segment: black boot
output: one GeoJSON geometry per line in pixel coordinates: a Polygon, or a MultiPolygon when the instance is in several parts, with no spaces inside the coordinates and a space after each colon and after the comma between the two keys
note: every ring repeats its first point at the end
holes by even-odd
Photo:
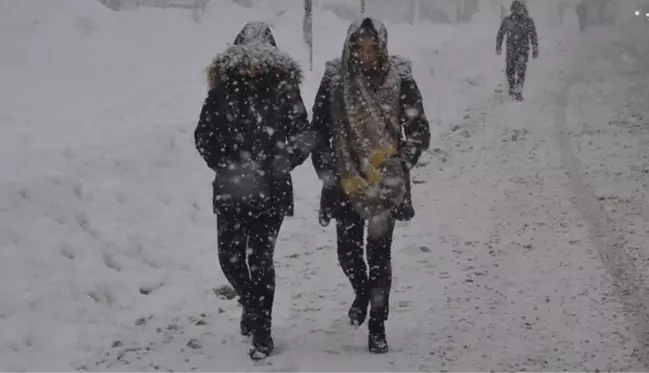
{"type": "Polygon", "coordinates": [[[263,328],[260,328],[254,332],[252,346],[249,352],[249,355],[252,360],[261,360],[266,358],[271,355],[274,349],[274,342],[271,335],[270,331],[263,328]]]}
{"type": "Polygon", "coordinates": [[[369,296],[362,294],[357,294],[355,299],[352,304],[348,312],[350,323],[353,327],[358,327],[362,325],[365,321],[367,317],[369,302],[369,296]]]}
{"type": "Polygon", "coordinates": [[[253,335],[255,329],[256,317],[255,313],[245,308],[243,308],[240,324],[240,329],[241,335],[248,337],[253,335]]]}
{"type": "Polygon", "coordinates": [[[240,322],[240,331],[241,335],[249,337],[253,335],[255,328],[257,320],[257,316],[254,310],[254,308],[249,305],[247,301],[243,301],[240,297],[239,303],[242,308],[242,314],[240,322]]]}
{"type": "Polygon", "coordinates": [[[385,325],[384,321],[380,321],[371,317],[369,324],[368,349],[370,353],[376,354],[380,354],[387,353],[389,349],[386,338],[385,325]]]}

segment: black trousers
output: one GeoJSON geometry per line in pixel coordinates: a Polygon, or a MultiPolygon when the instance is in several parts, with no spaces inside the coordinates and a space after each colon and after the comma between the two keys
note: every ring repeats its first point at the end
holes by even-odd
{"type": "Polygon", "coordinates": [[[389,297],[392,281],[391,248],[395,222],[393,217],[387,218],[375,232],[368,232],[366,252],[367,256],[367,263],[364,257],[365,252],[363,242],[366,223],[356,212],[347,211],[337,219],[337,243],[338,259],[343,271],[349,280],[357,297],[368,297],[370,301],[370,323],[387,321],[389,311],[389,297]]]}
{"type": "Polygon", "coordinates": [[[506,72],[510,93],[517,92],[522,92],[526,76],[527,65],[529,57],[529,51],[513,51],[506,54],[506,72]]]}
{"type": "Polygon", "coordinates": [[[258,322],[257,328],[270,334],[272,323],[272,312],[275,290],[275,271],[273,259],[276,240],[283,221],[283,215],[263,215],[259,217],[253,217],[242,214],[217,215],[218,243],[218,253],[220,265],[225,276],[237,293],[242,305],[256,314],[258,322]]]}

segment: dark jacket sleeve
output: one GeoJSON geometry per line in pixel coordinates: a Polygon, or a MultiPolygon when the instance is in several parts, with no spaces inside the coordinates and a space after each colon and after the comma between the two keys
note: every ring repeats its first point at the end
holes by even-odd
{"type": "Polygon", "coordinates": [[[315,134],[308,119],[307,113],[298,84],[294,83],[288,85],[285,92],[286,98],[284,124],[287,136],[287,142],[285,148],[285,153],[289,160],[291,170],[300,165],[307,159],[313,148],[315,134]]]}
{"type": "Polygon", "coordinates": [[[539,48],[538,42],[538,38],[534,20],[531,18],[529,18],[528,21],[529,32],[529,36],[531,41],[533,51],[538,51],[538,46],[539,48]]]}
{"type": "Polygon", "coordinates": [[[215,171],[223,166],[224,157],[224,149],[221,149],[222,143],[219,133],[217,129],[223,119],[220,111],[216,88],[210,90],[202,108],[197,126],[194,133],[195,143],[196,148],[209,167],[215,171]]]}
{"type": "Polygon", "coordinates": [[[422,153],[428,149],[430,145],[430,126],[425,114],[421,93],[414,79],[411,78],[402,80],[401,94],[402,126],[405,138],[401,147],[401,155],[407,169],[409,170],[416,165],[422,153]]]}
{"type": "Polygon", "coordinates": [[[313,166],[320,180],[329,181],[335,173],[334,170],[334,151],[331,143],[332,139],[331,96],[329,79],[326,74],[322,80],[316,95],[313,108],[312,126],[316,134],[315,146],[312,155],[312,160],[313,166]]]}
{"type": "Polygon", "coordinates": [[[497,51],[502,50],[502,46],[504,39],[506,29],[506,25],[509,21],[508,17],[505,17],[501,22],[501,24],[497,32],[496,41],[496,49],[497,51]]]}

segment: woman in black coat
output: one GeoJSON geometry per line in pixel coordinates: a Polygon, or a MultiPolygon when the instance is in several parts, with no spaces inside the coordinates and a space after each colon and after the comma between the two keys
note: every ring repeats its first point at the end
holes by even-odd
{"type": "Polygon", "coordinates": [[[213,186],[213,209],[217,217],[219,262],[225,276],[237,292],[243,311],[240,325],[241,334],[253,336],[253,346],[250,352],[251,359],[259,359],[267,356],[273,351],[273,340],[271,336],[272,312],[275,288],[275,274],[273,260],[275,243],[284,218],[293,214],[293,188],[290,171],[307,159],[313,142],[309,124],[299,88],[303,74],[298,63],[288,55],[278,50],[270,28],[265,23],[249,23],[244,26],[231,47],[215,57],[208,70],[209,93],[205,101],[195,133],[196,148],[215,175],[213,186]]]}
{"type": "Polygon", "coordinates": [[[380,21],[367,18],[354,22],[349,28],[341,58],[327,62],[326,67],[313,109],[313,125],[320,138],[312,154],[313,167],[324,184],[321,197],[320,222],[326,226],[332,218],[336,220],[338,260],[355,293],[355,298],[348,312],[351,324],[358,326],[364,322],[371,304],[368,345],[370,352],[383,353],[388,350],[384,324],[388,316],[391,281],[391,247],[395,220],[411,220],[414,215],[410,192],[410,171],[424,151],[429,147],[430,135],[420,92],[412,75],[410,62],[400,57],[389,55],[387,49],[387,30],[380,21]],[[363,246],[365,227],[368,227],[366,264],[363,246]]]}

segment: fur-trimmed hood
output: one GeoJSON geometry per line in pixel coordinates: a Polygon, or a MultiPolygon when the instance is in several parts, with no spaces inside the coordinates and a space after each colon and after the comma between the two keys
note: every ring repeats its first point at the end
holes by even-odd
{"type": "Polygon", "coordinates": [[[274,74],[285,80],[289,80],[297,84],[301,84],[303,80],[303,72],[299,63],[288,54],[279,50],[276,45],[270,26],[262,22],[252,22],[245,25],[235,39],[234,44],[230,45],[225,51],[217,55],[207,69],[207,82],[210,89],[216,87],[221,81],[226,80],[230,77],[245,75],[251,69],[259,70],[263,74],[274,74]]]}

